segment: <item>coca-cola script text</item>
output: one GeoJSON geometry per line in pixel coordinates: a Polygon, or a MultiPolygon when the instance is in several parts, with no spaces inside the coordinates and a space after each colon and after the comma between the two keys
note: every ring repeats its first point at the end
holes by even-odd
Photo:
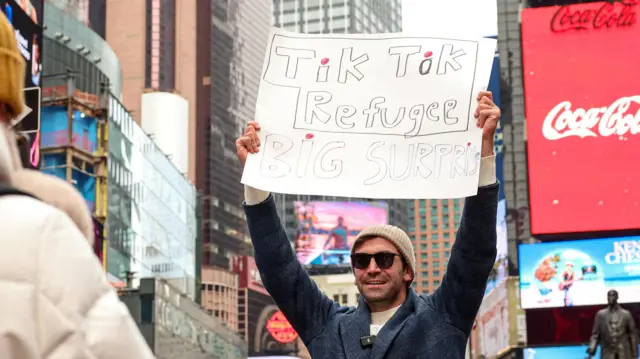
{"type": "Polygon", "coordinates": [[[597,29],[617,27],[629,27],[637,23],[637,18],[636,9],[639,0],[618,0],[620,1],[607,2],[595,8],[587,9],[578,9],[573,5],[566,5],[559,8],[552,18],[550,26],[552,31],[558,33],[573,30],[580,30],[597,29]]]}
{"type": "Polygon", "coordinates": [[[640,134],[640,95],[619,98],[608,107],[585,109],[581,108],[571,109],[572,104],[568,101],[564,101],[555,106],[547,115],[543,123],[542,132],[544,137],[549,140],[557,140],[573,136],[584,137],[600,137],[634,135],[640,134]]]}

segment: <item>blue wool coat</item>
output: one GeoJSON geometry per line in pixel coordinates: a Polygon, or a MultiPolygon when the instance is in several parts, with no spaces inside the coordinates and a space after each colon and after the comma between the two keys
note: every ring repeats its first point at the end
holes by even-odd
{"type": "Polygon", "coordinates": [[[478,195],[466,199],[462,219],[451,254],[446,273],[439,288],[432,295],[418,295],[409,287],[406,301],[379,332],[372,347],[362,348],[360,337],[370,335],[370,310],[361,296],[358,307],[342,307],[323,294],[297,259],[276,211],[275,203],[272,197],[259,204],[245,207],[251,237],[254,245],[255,259],[265,287],[306,345],[313,359],[463,359],[469,334],[483,298],[487,280],[496,258],[496,218],[499,184],[479,188],[478,195]]]}

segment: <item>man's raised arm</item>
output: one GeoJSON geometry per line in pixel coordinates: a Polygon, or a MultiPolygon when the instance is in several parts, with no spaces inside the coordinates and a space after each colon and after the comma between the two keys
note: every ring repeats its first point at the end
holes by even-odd
{"type": "Polygon", "coordinates": [[[444,313],[448,322],[468,335],[470,332],[484,295],[487,280],[493,267],[496,257],[496,222],[499,185],[495,178],[495,156],[482,159],[481,172],[481,181],[484,173],[489,182],[481,183],[476,196],[470,197],[465,200],[462,218],[451,253],[449,263],[441,285],[431,298],[439,310],[444,313]],[[483,169],[493,168],[494,175],[490,176],[483,169]]]}
{"type": "Polygon", "coordinates": [[[446,273],[440,286],[429,300],[444,316],[447,321],[468,336],[483,299],[487,280],[493,268],[497,251],[496,246],[497,236],[496,225],[499,185],[496,176],[496,166],[494,148],[494,138],[500,116],[500,110],[493,101],[491,92],[481,91],[477,97],[479,103],[475,113],[478,127],[482,128],[482,146],[478,190],[477,195],[466,198],[461,222],[458,229],[446,273]]]}
{"type": "MultiPolygon", "coordinates": [[[[244,208],[254,249],[254,256],[263,284],[280,309],[307,346],[324,328],[328,318],[338,310],[339,306],[322,293],[297,259],[277,212],[274,198],[268,193],[245,185],[245,197],[244,208]]],[[[236,141],[237,153],[240,161],[243,166],[248,153],[258,153],[260,144],[256,131],[260,129],[257,123],[251,122],[243,136],[236,141]]]]}

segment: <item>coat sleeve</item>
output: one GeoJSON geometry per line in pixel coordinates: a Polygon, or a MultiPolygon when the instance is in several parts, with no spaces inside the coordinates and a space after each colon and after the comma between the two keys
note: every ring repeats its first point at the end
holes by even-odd
{"type": "Polygon", "coordinates": [[[474,321],[483,299],[487,280],[493,267],[497,255],[496,242],[496,224],[499,183],[479,188],[477,195],[466,199],[463,212],[462,218],[451,253],[449,263],[441,285],[429,298],[431,302],[450,324],[469,335],[474,321]]]}
{"type": "Polygon", "coordinates": [[[298,260],[277,213],[273,196],[269,195],[267,199],[261,203],[253,205],[244,205],[251,238],[254,246],[254,255],[264,286],[272,297],[279,308],[305,343],[308,344],[323,330],[328,319],[338,310],[339,306],[322,293],[298,260]]]}
{"type": "Polygon", "coordinates": [[[67,216],[61,212],[56,212],[48,222],[48,228],[40,246],[39,260],[40,268],[38,285],[45,300],[52,307],[50,311],[52,317],[43,319],[54,320],[55,313],[73,323],[78,333],[66,338],[59,335],[41,336],[47,340],[43,346],[45,351],[54,352],[56,343],[66,340],[74,341],[73,336],[81,337],[85,350],[97,359],[120,359],[124,358],[153,359],[153,355],[126,307],[119,299],[115,291],[108,283],[101,264],[83,235],[67,216]]]}

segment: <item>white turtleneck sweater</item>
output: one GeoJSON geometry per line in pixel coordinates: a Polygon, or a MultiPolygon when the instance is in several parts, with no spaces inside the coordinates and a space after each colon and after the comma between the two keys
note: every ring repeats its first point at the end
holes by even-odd
{"type": "MultiPolygon", "coordinates": [[[[497,180],[496,171],[495,153],[493,156],[485,157],[481,159],[479,178],[479,187],[495,184],[497,180]]],[[[386,322],[388,322],[398,309],[400,306],[381,312],[372,312],[371,318],[370,335],[376,335],[386,322]]],[[[245,201],[247,205],[255,205],[260,203],[267,199],[270,193],[245,185],[245,201]]]]}

